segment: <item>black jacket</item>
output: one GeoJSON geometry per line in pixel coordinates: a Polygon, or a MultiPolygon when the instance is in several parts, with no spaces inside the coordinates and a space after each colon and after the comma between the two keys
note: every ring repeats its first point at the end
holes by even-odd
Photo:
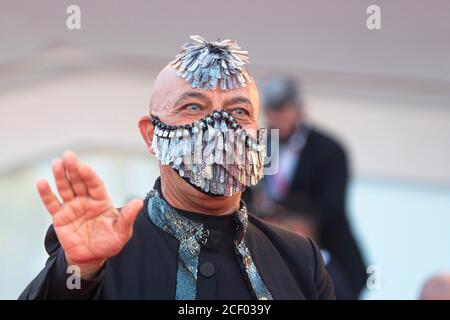
{"type": "MultiPolygon", "coordinates": [[[[22,293],[18,299],[175,299],[178,241],[169,234],[163,231],[153,224],[148,216],[146,199],[143,209],[138,215],[134,224],[133,236],[118,255],[109,259],[96,279],[81,282],[81,290],[68,290],[66,284],[67,277],[64,253],[59,243],[54,228],[50,226],[45,239],[45,247],[49,257],[44,268],[22,293]]],[[[245,240],[261,276],[275,299],[335,299],[332,281],[324,267],[323,260],[319,250],[312,241],[271,225],[250,214],[245,240]]],[[[208,293],[203,293],[200,299],[209,299],[208,293]]],[[[217,280],[213,277],[207,280],[213,282],[217,280]]]]}

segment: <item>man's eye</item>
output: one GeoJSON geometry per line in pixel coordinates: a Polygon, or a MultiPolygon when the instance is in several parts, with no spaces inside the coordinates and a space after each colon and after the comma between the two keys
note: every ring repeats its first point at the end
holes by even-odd
{"type": "Polygon", "coordinates": [[[242,108],[237,108],[232,111],[232,114],[235,116],[241,116],[248,115],[248,114],[247,110],[246,110],[242,108]]]}
{"type": "Polygon", "coordinates": [[[197,104],[189,104],[185,106],[185,109],[191,111],[197,111],[201,109],[199,105],[197,104]]]}

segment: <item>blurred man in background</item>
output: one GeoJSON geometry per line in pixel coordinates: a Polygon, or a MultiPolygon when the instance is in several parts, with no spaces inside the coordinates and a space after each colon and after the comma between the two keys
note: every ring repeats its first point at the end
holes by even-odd
{"type": "Polygon", "coordinates": [[[319,243],[329,270],[335,284],[336,295],[338,299],[357,299],[365,283],[366,277],[365,267],[358,247],[353,237],[347,220],[345,204],[347,182],[349,173],[345,151],[334,139],[321,132],[306,121],[304,108],[296,81],[287,77],[270,78],[262,90],[262,101],[268,128],[279,129],[280,146],[279,171],[274,175],[268,175],[258,187],[246,194],[247,201],[251,203],[252,209],[267,220],[286,227],[292,231],[310,236],[319,243]]]}

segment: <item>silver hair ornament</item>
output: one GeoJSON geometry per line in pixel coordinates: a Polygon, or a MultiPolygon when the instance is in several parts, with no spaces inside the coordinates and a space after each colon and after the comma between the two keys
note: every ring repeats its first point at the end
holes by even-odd
{"type": "Polygon", "coordinates": [[[235,40],[225,39],[227,40],[208,42],[202,36],[194,35],[189,37],[193,42],[185,44],[180,52],[170,64],[177,70],[177,74],[191,84],[193,88],[207,89],[211,90],[219,86],[223,90],[245,87],[247,81],[251,81],[246,66],[249,60],[248,52],[241,49],[235,40]]]}

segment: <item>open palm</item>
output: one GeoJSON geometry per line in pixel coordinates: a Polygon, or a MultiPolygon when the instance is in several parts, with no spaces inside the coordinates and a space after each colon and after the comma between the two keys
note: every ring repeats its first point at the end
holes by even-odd
{"type": "Polygon", "coordinates": [[[52,168],[54,178],[62,203],[56,196],[45,179],[40,179],[37,184],[38,191],[43,202],[52,217],[54,228],[67,259],[71,264],[102,263],[108,258],[117,254],[129,240],[132,234],[132,225],[143,204],[141,199],[136,199],[130,202],[119,211],[114,206],[101,179],[97,175],[91,167],[80,162],[73,153],[68,151],[64,153],[62,157],[53,161],[52,168]]]}

